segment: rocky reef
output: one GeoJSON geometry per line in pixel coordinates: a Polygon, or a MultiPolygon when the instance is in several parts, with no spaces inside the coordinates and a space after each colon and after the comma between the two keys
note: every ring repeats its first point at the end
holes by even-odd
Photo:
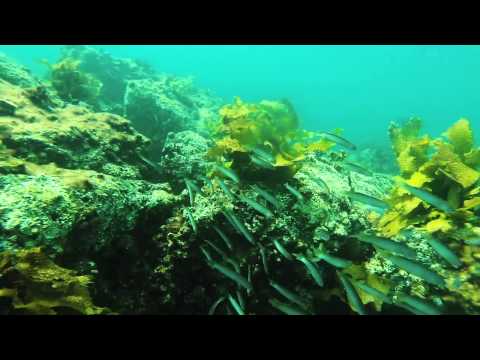
{"type": "Polygon", "coordinates": [[[207,91],[195,87],[191,79],[161,74],[142,62],[115,58],[95,47],[66,47],[45,81],[36,80],[29,72],[5,58],[0,58],[0,314],[478,314],[480,310],[478,258],[479,236],[479,149],[474,146],[473,133],[466,118],[456,123],[438,140],[421,134],[421,120],[413,119],[401,126],[392,123],[389,134],[393,145],[390,154],[384,149],[359,150],[336,130],[319,134],[302,129],[293,105],[288,100],[247,103],[238,98],[226,105],[207,91]],[[375,159],[384,163],[382,168],[373,166],[375,159]]]}

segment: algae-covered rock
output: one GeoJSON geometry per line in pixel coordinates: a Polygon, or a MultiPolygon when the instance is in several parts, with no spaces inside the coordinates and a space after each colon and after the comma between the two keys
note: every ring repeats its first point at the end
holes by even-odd
{"type": "Polygon", "coordinates": [[[15,85],[25,88],[34,87],[39,85],[39,81],[34,77],[28,69],[18,64],[14,61],[6,56],[0,52],[0,79],[1,79],[15,85]]]}
{"type": "Polygon", "coordinates": [[[106,113],[94,113],[81,106],[68,106],[64,108],[55,108],[49,111],[45,110],[33,103],[29,97],[29,92],[5,82],[0,82],[0,98],[5,99],[16,106],[14,114],[9,116],[0,116],[0,136],[4,147],[18,160],[22,160],[41,165],[53,162],[60,167],[72,169],[85,169],[94,170],[105,173],[124,174],[120,177],[135,178],[140,178],[142,171],[146,172],[151,171],[151,167],[146,164],[139,155],[146,150],[149,140],[134,130],[128,121],[120,116],[106,113]],[[115,167],[121,167],[123,171],[116,170],[115,167]]]}
{"type": "Polygon", "coordinates": [[[52,262],[39,248],[27,249],[14,252],[0,252],[0,298],[12,298],[11,304],[8,308],[7,313],[18,314],[54,315],[59,314],[72,314],[95,315],[111,313],[109,309],[95,306],[92,301],[88,288],[93,279],[89,276],[78,275],[73,271],[61,267],[52,262]]]}

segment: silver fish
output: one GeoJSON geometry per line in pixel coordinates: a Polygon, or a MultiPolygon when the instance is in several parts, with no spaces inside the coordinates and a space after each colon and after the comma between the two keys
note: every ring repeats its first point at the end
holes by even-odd
{"type": "Polygon", "coordinates": [[[337,274],[346,292],[347,298],[352,307],[358,314],[362,315],[366,315],[366,312],[362,302],[361,301],[359,296],[355,289],[347,277],[338,271],[337,270],[337,274]]]}
{"type": "Polygon", "coordinates": [[[264,160],[269,163],[273,163],[274,159],[273,154],[270,153],[264,150],[259,147],[256,147],[252,149],[252,152],[258,157],[264,160]]]}
{"type": "Polygon", "coordinates": [[[236,298],[232,297],[229,293],[228,298],[228,299],[235,310],[239,315],[245,315],[244,311],[240,305],[235,299],[236,298]]]}
{"type": "Polygon", "coordinates": [[[187,208],[185,211],[189,220],[191,226],[195,234],[196,232],[197,234],[197,226],[195,221],[191,213],[187,208]]]}
{"type": "Polygon", "coordinates": [[[215,168],[224,175],[232,180],[236,183],[240,183],[240,179],[236,173],[231,169],[215,164],[215,168]]]}
{"type": "Polygon", "coordinates": [[[283,256],[288,260],[290,260],[290,261],[294,260],[292,256],[282,245],[279,241],[275,239],[273,242],[276,248],[280,253],[283,256]]]}
{"type": "Polygon", "coordinates": [[[275,166],[262,158],[260,158],[254,155],[251,155],[250,158],[253,163],[258,166],[265,169],[274,170],[275,168],[275,166]]]}
{"type": "Polygon", "coordinates": [[[161,169],[159,165],[156,163],[148,159],[142,155],[141,154],[137,154],[142,161],[143,161],[158,172],[159,173],[161,173],[161,169]]]}
{"type": "Polygon", "coordinates": [[[263,245],[259,244],[259,248],[261,257],[264,270],[265,273],[268,277],[269,273],[268,264],[267,260],[267,256],[265,247],[263,245]]]}
{"type": "Polygon", "coordinates": [[[442,277],[436,273],[430,270],[421,264],[411,260],[397,256],[392,255],[388,255],[382,252],[381,255],[398,267],[420,278],[433,285],[441,287],[445,287],[445,283],[442,277]]]}
{"type": "Polygon", "coordinates": [[[232,223],[233,225],[250,243],[255,244],[255,240],[251,234],[246,228],[242,222],[238,219],[232,211],[225,210],[224,214],[225,213],[228,214],[227,220],[228,218],[232,223]]]}
{"type": "Polygon", "coordinates": [[[256,185],[252,185],[251,188],[277,209],[281,206],[280,205],[275,196],[271,194],[265,190],[256,185]]]}
{"type": "Polygon", "coordinates": [[[380,291],[370,286],[363,282],[355,281],[351,281],[355,286],[363,291],[368,294],[388,304],[392,304],[392,301],[387,295],[380,291]]]}
{"type": "Polygon", "coordinates": [[[438,240],[434,239],[428,239],[427,241],[432,248],[444,259],[452,266],[457,269],[461,267],[462,263],[458,256],[449,248],[444,244],[438,240]]]}
{"type": "Polygon", "coordinates": [[[476,246],[480,246],[480,237],[476,237],[478,238],[472,238],[465,240],[465,243],[469,245],[476,246]]]}
{"type": "Polygon", "coordinates": [[[387,209],[389,208],[389,205],[383,201],[368,195],[356,192],[350,191],[345,194],[351,199],[351,200],[363,203],[367,205],[386,210],[387,209]]]}
{"type": "Polygon", "coordinates": [[[434,207],[447,213],[451,213],[455,211],[448,202],[442,199],[428,191],[423,189],[411,186],[405,183],[402,183],[401,186],[406,190],[416,197],[420,198],[424,202],[434,207]]]}
{"type": "Polygon", "coordinates": [[[208,177],[204,176],[200,176],[200,177],[204,182],[204,183],[208,185],[213,192],[213,183],[208,177]]]}
{"type": "Polygon", "coordinates": [[[213,260],[211,256],[206,249],[202,246],[200,246],[200,249],[204,255],[208,262],[214,261],[213,260]]]}
{"type": "Polygon", "coordinates": [[[185,183],[191,187],[196,193],[202,194],[202,190],[200,188],[194,181],[187,179],[185,179],[185,183]]]}
{"type": "Polygon", "coordinates": [[[190,204],[193,208],[195,199],[195,194],[191,185],[186,179],[185,181],[187,189],[189,196],[190,204]]]}
{"type": "Polygon", "coordinates": [[[222,296],[213,303],[209,310],[208,315],[214,315],[215,311],[219,304],[225,300],[225,298],[226,297],[222,296]]]}
{"type": "Polygon", "coordinates": [[[270,299],[269,302],[274,308],[287,315],[309,315],[306,312],[291,305],[283,303],[275,299],[270,299]]]}
{"type": "Polygon", "coordinates": [[[363,233],[356,236],[357,239],[363,242],[368,243],[384,250],[395,253],[400,254],[408,258],[412,259],[416,259],[416,252],[409,247],[401,243],[385,238],[378,237],[373,235],[363,233]]]}
{"type": "Polygon", "coordinates": [[[331,265],[336,267],[339,268],[347,268],[351,266],[353,264],[352,261],[333,256],[326,253],[321,253],[315,261],[318,261],[323,260],[331,265]]]}
{"type": "Polygon", "coordinates": [[[210,263],[212,267],[220,272],[227,277],[236,282],[236,283],[244,288],[249,291],[252,291],[252,286],[250,282],[241,275],[238,273],[214,261],[210,263]]]}
{"type": "Polygon", "coordinates": [[[425,315],[441,315],[442,311],[432,304],[427,302],[422,299],[405,294],[400,294],[398,297],[399,301],[403,303],[425,315]]]}
{"type": "Polygon", "coordinates": [[[231,252],[233,249],[233,245],[231,241],[221,229],[220,229],[215,225],[213,225],[214,230],[217,232],[217,233],[222,239],[229,249],[231,252]]]}
{"type": "Polygon", "coordinates": [[[231,198],[229,199],[235,200],[235,196],[228,188],[225,183],[221,179],[217,178],[218,184],[219,182],[220,187],[225,194],[229,197],[231,198]]]}
{"type": "Polygon", "coordinates": [[[308,305],[301,297],[280,285],[272,280],[270,280],[270,285],[278,292],[287,299],[292,302],[298,305],[304,309],[308,309],[308,305]]]}
{"type": "Polygon", "coordinates": [[[348,169],[356,172],[366,176],[372,176],[373,174],[372,172],[368,170],[357,164],[345,161],[342,164],[348,169]]]}
{"type": "Polygon", "coordinates": [[[287,190],[296,197],[299,202],[304,202],[304,198],[302,194],[297,190],[291,186],[287,183],[284,184],[287,190]]]}
{"type": "Polygon", "coordinates": [[[325,189],[328,194],[332,193],[331,192],[328,186],[324,180],[319,177],[310,177],[311,180],[321,187],[325,189]]]}
{"type": "Polygon", "coordinates": [[[273,213],[267,208],[253,200],[242,195],[238,196],[242,201],[246,203],[251,207],[264,216],[269,219],[273,218],[273,213]]]}
{"type": "Polygon", "coordinates": [[[218,253],[221,257],[225,259],[228,258],[227,254],[217,246],[215,244],[208,240],[205,240],[206,243],[218,253]]]}
{"type": "Polygon", "coordinates": [[[323,241],[328,241],[330,238],[330,234],[326,231],[320,228],[316,228],[315,231],[315,237],[316,237],[323,241]]]}
{"type": "Polygon", "coordinates": [[[324,282],[319,270],[316,264],[313,263],[309,260],[303,256],[297,256],[297,259],[303,263],[307,269],[308,271],[312,276],[316,283],[319,287],[323,287],[324,286],[324,282]]]}
{"type": "Polygon", "coordinates": [[[323,137],[330,141],[334,142],[339,145],[350,150],[356,150],[357,148],[355,145],[347,140],[346,139],[334,134],[326,132],[322,132],[323,137]]]}

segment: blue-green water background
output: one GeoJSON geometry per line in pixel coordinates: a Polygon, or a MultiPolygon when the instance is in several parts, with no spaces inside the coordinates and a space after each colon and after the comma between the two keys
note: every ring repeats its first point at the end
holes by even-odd
{"type": "MultiPolygon", "coordinates": [[[[304,127],[313,130],[328,130],[339,127],[345,129],[344,135],[353,141],[362,144],[373,142],[379,144],[388,143],[387,128],[391,120],[402,120],[412,116],[419,116],[424,120],[426,133],[437,136],[462,116],[470,119],[475,131],[480,134],[480,46],[364,46],[296,46],[263,45],[247,46],[193,45],[181,46],[122,46],[99,46],[115,56],[145,60],[160,71],[180,75],[194,75],[197,85],[211,89],[214,93],[228,101],[238,96],[247,101],[258,101],[264,99],[288,98],[292,101],[302,120],[304,127]]],[[[35,73],[44,73],[46,68],[37,61],[43,57],[54,62],[59,58],[60,46],[0,46],[0,51],[28,67],[35,73]]]]}

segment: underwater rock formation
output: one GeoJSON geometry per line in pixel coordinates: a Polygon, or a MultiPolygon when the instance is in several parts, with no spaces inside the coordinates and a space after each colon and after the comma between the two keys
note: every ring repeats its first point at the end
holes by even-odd
{"type": "Polygon", "coordinates": [[[151,138],[152,144],[150,154],[153,159],[160,159],[166,137],[171,132],[178,132],[186,130],[194,130],[215,113],[219,105],[218,99],[214,98],[205,91],[195,88],[189,78],[180,78],[164,75],[155,80],[133,80],[128,82],[124,100],[124,116],[128,118],[139,132],[151,138]]]}
{"type": "MultiPolygon", "coordinates": [[[[129,119],[135,129],[152,140],[149,155],[158,161],[168,132],[176,132],[195,129],[200,131],[208,127],[209,122],[218,117],[218,110],[222,101],[208,91],[194,86],[192,79],[157,73],[153,68],[143,62],[126,58],[117,58],[99,49],[87,46],[64,46],[60,61],[52,66],[58,66],[64,62],[77,64],[79,71],[99,82],[101,86],[94,102],[90,101],[96,110],[118,114],[129,119]]],[[[87,84],[81,88],[94,88],[87,84]]]]}
{"type": "Polygon", "coordinates": [[[161,263],[159,256],[155,256],[150,268],[145,268],[148,261],[137,252],[154,254],[160,250],[154,237],[162,224],[168,220],[176,199],[170,192],[168,185],[150,183],[139,179],[148,178],[153,166],[140,154],[150,142],[133,129],[127,120],[117,115],[102,113],[94,113],[80,106],[69,106],[46,111],[30,101],[27,91],[6,82],[0,82],[0,98],[15,105],[13,111],[6,116],[0,115],[0,174],[0,251],[15,251],[41,246],[46,254],[70,269],[75,269],[88,274],[101,270],[93,289],[94,298],[115,305],[115,298],[121,305],[125,295],[115,293],[124,283],[122,276],[112,276],[120,259],[124,262],[123,275],[133,281],[132,272],[145,278],[161,263]],[[138,241],[137,236],[145,236],[138,241]]]}
{"type": "Polygon", "coordinates": [[[99,96],[99,108],[104,111],[123,115],[123,109],[122,105],[128,80],[150,79],[155,76],[155,72],[147,65],[140,62],[125,58],[117,58],[112,56],[103,50],[88,46],[79,45],[73,46],[63,46],[61,59],[73,59],[79,62],[79,69],[92,76],[100,82],[102,86],[99,96]]]}
{"type": "Polygon", "coordinates": [[[94,113],[83,107],[75,106],[45,110],[37,106],[29,97],[29,92],[5,82],[0,82],[0,99],[15,105],[14,115],[3,116],[0,123],[1,129],[0,137],[3,145],[11,154],[11,159],[1,158],[2,166],[1,173],[25,173],[21,166],[25,162],[31,162],[40,165],[54,163],[61,168],[94,170],[102,173],[121,177],[139,179],[142,172],[153,172],[151,168],[140,156],[149,144],[149,140],[134,130],[128,121],[120,116],[106,113],[94,113]]]}
{"type": "Polygon", "coordinates": [[[54,87],[44,83],[22,85],[21,76],[0,80],[0,312],[47,314],[347,314],[478,314],[480,310],[479,246],[480,230],[480,149],[474,146],[473,132],[467,119],[460,119],[438,140],[420,134],[421,123],[417,118],[390,128],[393,155],[372,146],[364,151],[340,136],[341,129],[314,133],[302,129],[293,105],[286,100],[244,104],[238,97],[233,103],[219,108],[220,102],[206,91],[194,87],[190,79],[164,75],[128,59],[117,59],[91,47],[67,47],[59,66],[67,77],[54,87]],[[60,90],[74,72],[81,71],[103,83],[93,105],[62,96],[60,90]],[[395,177],[372,162],[387,162],[390,156],[396,157],[401,176],[395,177]]]}

